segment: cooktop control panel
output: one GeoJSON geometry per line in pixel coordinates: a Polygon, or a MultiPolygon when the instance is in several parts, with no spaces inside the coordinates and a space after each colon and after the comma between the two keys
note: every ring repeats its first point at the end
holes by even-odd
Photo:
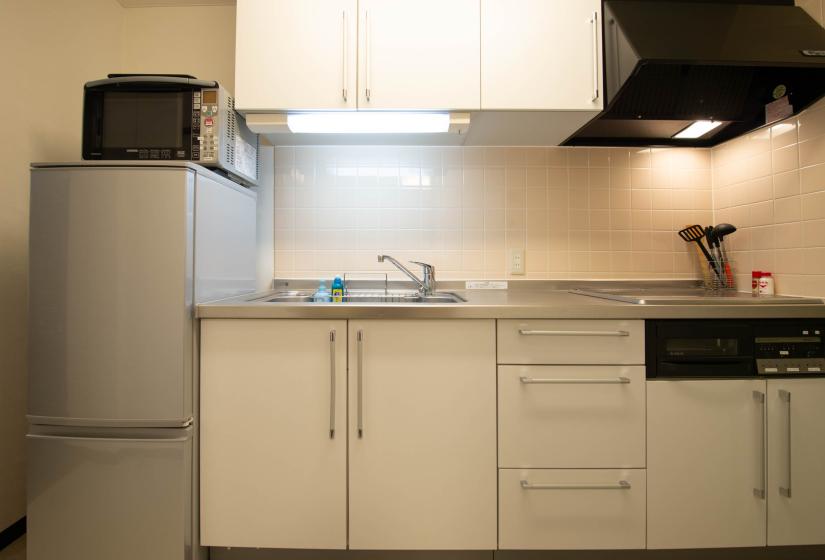
{"type": "Polygon", "coordinates": [[[787,374],[825,374],[825,345],[823,345],[823,333],[825,333],[825,325],[804,325],[794,326],[765,324],[759,326],[755,329],[754,350],[756,360],[757,370],[760,375],[787,374]]]}

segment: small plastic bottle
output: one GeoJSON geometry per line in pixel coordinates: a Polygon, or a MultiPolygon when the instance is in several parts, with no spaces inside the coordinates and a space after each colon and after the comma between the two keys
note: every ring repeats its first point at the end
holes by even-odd
{"type": "Polygon", "coordinates": [[[773,277],[771,272],[762,272],[761,276],[759,280],[759,295],[775,295],[775,285],[773,277]]]}
{"type": "Polygon", "coordinates": [[[328,302],[332,300],[331,294],[327,288],[325,282],[321,281],[318,288],[313,297],[313,301],[321,303],[328,302]]]}
{"type": "Polygon", "coordinates": [[[336,276],[332,284],[332,301],[339,303],[343,301],[343,292],[344,286],[341,277],[336,276]]]}
{"type": "Polygon", "coordinates": [[[752,273],[752,296],[757,297],[760,292],[760,278],[763,272],[754,270],[752,273]]]}

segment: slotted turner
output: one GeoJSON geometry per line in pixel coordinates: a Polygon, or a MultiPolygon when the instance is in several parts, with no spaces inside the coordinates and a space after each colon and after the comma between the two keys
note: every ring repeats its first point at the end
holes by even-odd
{"type": "Polygon", "coordinates": [[[716,262],[705,247],[702,241],[705,237],[705,229],[699,225],[693,225],[683,229],[678,232],[679,236],[686,242],[694,242],[698,245],[709,264],[719,279],[725,282],[717,266],[716,262]]]}

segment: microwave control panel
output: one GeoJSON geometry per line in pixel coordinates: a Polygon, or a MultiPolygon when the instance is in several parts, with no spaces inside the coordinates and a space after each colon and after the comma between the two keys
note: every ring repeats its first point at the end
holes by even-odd
{"type": "Polygon", "coordinates": [[[825,326],[819,325],[810,325],[806,326],[773,328],[757,328],[754,345],[757,370],[760,375],[787,374],[825,374],[825,345],[823,345],[823,333],[825,333],[825,326]]]}

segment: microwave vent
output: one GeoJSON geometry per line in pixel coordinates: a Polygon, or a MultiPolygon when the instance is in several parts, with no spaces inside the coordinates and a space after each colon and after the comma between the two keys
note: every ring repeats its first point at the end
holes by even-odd
{"type": "Polygon", "coordinates": [[[227,96],[226,121],[226,144],[227,148],[226,152],[228,160],[231,164],[235,165],[235,141],[237,132],[236,129],[236,115],[234,105],[234,98],[231,96],[227,96]]]}

